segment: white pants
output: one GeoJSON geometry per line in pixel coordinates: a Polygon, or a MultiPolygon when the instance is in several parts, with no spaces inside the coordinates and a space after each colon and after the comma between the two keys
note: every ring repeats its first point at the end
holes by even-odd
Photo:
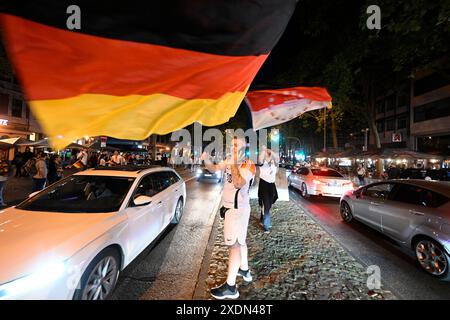
{"type": "Polygon", "coordinates": [[[227,246],[231,246],[236,244],[237,241],[241,246],[246,244],[247,231],[249,222],[251,208],[247,207],[248,208],[236,209],[228,209],[225,215],[224,226],[224,241],[227,246]]]}

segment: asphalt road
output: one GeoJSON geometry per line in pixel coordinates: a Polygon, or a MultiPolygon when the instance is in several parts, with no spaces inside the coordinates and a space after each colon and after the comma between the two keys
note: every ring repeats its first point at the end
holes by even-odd
{"type": "Polygon", "coordinates": [[[169,227],[159,240],[153,247],[149,247],[120,274],[118,285],[111,299],[119,299],[123,300],[130,299],[164,299],[168,300],[185,299],[192,299],[206,248],[215,216],[216,209],[219,204],[221,193],[221,185],[213,182],[197,182],[194,178],[185,177],[187,189],[187,199],[185,209],[180,223],[174,227],[169,227]]]}
{"type": "Polygon", "coordinates": [[[339,200],[313,197],[306,200],[301,197],[299,191],[289,190],[290,199],[295,202],[330,234],[346,248],[354,257],[367,266],[376,265],[380,267],[382,283],[400,299],[443,300],[450,299],[450,282],[443,282],[435,279],[423,272],[415,260],[413,252],[398,245],[387,237],[357,221],[348,224],[342,223],[339,213],[339,200]]]}

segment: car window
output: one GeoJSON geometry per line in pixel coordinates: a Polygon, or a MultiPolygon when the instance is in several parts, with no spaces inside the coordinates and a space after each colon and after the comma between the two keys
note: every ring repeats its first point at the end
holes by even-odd
{"type": "Polygon", "coordinates": [[[55,184],[44,190],[37,195],[21,203],[17,208],[24,210],[37,211],[61,212],[66,213],[92,213],[113,212],[119,209],[135,178],[85,175],[73,175],[55,184]]]}
{"type": "Polygon", "coordinates": [[[308,168],[301,168],[297,170],[297,173],[301,175],[305,175],[305,176],[309,174],[309,172],[308,168]]]}
{"type": "Polygon", "coordinates": [[[173,172],[169,171],[167,171],[165,172],[169,179],[171,184],[173,184],[177,183],[180,179],[178,175],[173,172]]]}
{"type": "Polygon", "coordinates": [[[428,207],[432,208],[436,208],[448,202],[448,198],[444,196],[429,190],[421,187],[404,184],[399,184],[394,191],[392,195],[392,200],[404,203],[420,206],[428,207]]]}
{"type": "Polygon", "coordinates": [[[388,183],[385,183],[381,184],[377,184],[366,188],[363,193],[366,196],[372,198],[384,200],[388,198],[389,195],[393,188],[393,184],[388,183]]]}
{"type": "Polygon", "coordinates": [[[331,169],[312,169],[312,174],[316,176],[329,177],[335,177],[342,178],[343,176],[343,175],[336,171],[331,169]]]}
{"type": "Polygon", "coordinates": [[[156,185],[155,186],[154,181],[151,176],[152,175],[148,175],[143,178],[142,178],[137,187],[133,196],[134,199],[138,196],[142,196],[142,195],[151,197],[157,194],[158,193],[156,185]]]}
{"type": "Polygon", "coordinates": [[[153,173],[149,174],[143,178],[142,178],[137,187],[133,197],[134,198],[141,195],[152,197],[159,193],[165,189],[170,185],[169,177],[163,172],[153,173]]]}

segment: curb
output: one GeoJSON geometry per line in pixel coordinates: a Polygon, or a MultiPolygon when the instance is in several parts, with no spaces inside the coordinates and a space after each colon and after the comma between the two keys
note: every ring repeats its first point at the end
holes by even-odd
{"type": "Polygon", "coordinates": [[[210,261],[214,247],[215,239],[218,233],[218,229],[217,226],[219,222],[219,217],[217,213],[220,207],[221,200],[222,196],[222,190],[219,195],[218,200],[211,214],[209,221],[213,220],[213,223],[211,223],[211,230],[207,245],[204,252],[202,261],[197,279],[197,281],[192,298],[192,300],[205,300],[206,283],[205,279],[207,278],[209,267],[210,261]]]}

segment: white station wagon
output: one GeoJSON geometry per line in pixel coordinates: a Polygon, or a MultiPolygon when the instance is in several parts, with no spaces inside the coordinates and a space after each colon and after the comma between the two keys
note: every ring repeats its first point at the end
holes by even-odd
{"type": "Polygon", "coordinates": [[[107,299],[114,290],[120,272],[147,247],[158,238],[169,224],[178,224],[182,215],[186,198],[185,182],[173,169],[159,167],[115,167],[102,169],[93,169],[77,173],[62,180],[37,193],[31,194],[29,198],[17,206],[0,211],[0,299],[107,299]]]}

